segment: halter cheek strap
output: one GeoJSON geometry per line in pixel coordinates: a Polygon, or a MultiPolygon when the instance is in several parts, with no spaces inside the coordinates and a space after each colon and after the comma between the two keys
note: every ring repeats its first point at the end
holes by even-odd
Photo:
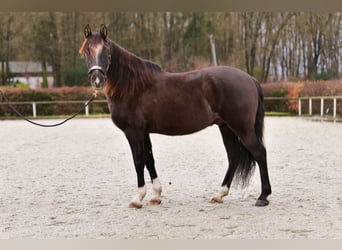
{"type": "Polygon", "coordinates": [[[92,71],[97,70],[101,71],[105,76],[109,68],[111,61],[111,56],[109,53],[108,58],[108,64],[106,69],[105,69],[102,67],[98,65],[95,65],[90,68],[89,67],[88,74],[91,74],[92,71]]]}

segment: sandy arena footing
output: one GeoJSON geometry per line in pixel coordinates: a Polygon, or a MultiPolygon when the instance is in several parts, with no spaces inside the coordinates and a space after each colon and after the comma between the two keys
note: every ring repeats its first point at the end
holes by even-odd
{"type": "MultiPolygon", "coordinates": [[[[217,191],[227,169],[227,159],[218,128],[214,126],[192,135],[172,137],[160,135],[151,135],[157,171],[163,188],[162,203],[158,206],[151,206],[148,202],[152,195],[152,187],[146,171],[147,193],[142,209],[129,209],[128,205],[136,191],[136,177],[130,150],[123,133],[108,119],[75,119],[60,127],[50,129],[37,127],[23,121],[0,121],[0,238],[104,238],[123,239],[130,238],[153,239],[205,239],[297,239],[301,238],[318,239],[327,238],[342,239],[342,233],[342,123],[315,122],[297,117],[267,117],[265,121],[265,142],[268,152],[269,171],[273,194],[269,197],[270,205],[263,208],[253,206],[260,192],[259,172],[257,168],[249,186],[243,190],[234,185],[222,204],[210,204],[210,200],[217,191]]],[[[54,123],[50,119],[43,123],[54,123]]]]}

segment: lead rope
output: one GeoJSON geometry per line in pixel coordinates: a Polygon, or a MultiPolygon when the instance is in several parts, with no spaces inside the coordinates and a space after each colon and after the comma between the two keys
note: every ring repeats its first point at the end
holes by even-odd
{"type": "Polygon", "coordinates": [[[37,126],[44,127],[54,127],[59,126],[63,124],[72,119],[82,112],[96,97],[97,95],[97,90],[94,91],[94,92],[88,100],[82,107],[79,111],[63,121],[55,124],[43,124],[35,122],[27,118],[23,115],[11,104],[9,100],[0,88],[0,93],[2,97],[6,104],[10,107],[13,112],[17,114],[20,118],[28,122],[37,126]]]}

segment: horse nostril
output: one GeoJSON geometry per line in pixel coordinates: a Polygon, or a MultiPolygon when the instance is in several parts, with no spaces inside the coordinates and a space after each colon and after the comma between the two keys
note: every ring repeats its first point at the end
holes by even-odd
{"type": "Polygon", "coordinates": [[[105,79],[101,72],[97,72],[95,70],[91,76],[91,84],[97,88],[99,88],[104,84],[105,80],[105,79]]]}

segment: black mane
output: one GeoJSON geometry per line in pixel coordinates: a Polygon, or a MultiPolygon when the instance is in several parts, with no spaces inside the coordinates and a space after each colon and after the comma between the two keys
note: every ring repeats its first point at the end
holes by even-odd
{"type": "Polygon", "coordinates": [[[111,64],[108,73],[108,79],[104,89],[107,94],[112,97],[116,97],[133,96],[137,94],[141,91],[149,86],[154,83],[156,74],[163,71],[160,66],[148,60],[143,59],[137,56],[130,52],[113,42],[109,40],[110,45],[111,57],[111,64]]]}

